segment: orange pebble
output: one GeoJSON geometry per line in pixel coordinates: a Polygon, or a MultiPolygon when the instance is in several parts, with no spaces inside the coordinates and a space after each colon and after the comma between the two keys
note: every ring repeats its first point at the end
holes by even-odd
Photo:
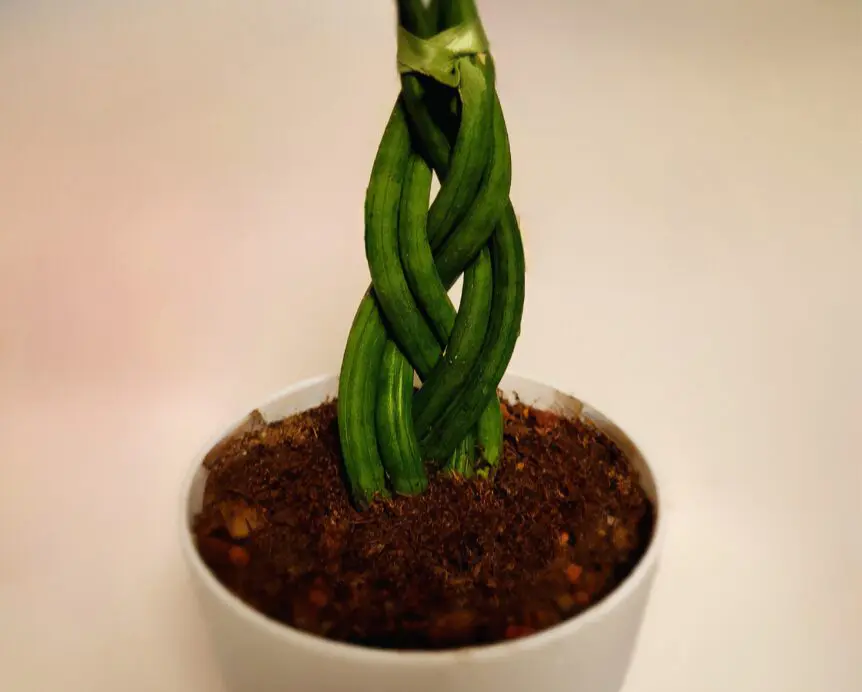
{"type": "Polygon", "coordinates": [[[234,566],[241,567],[247,566],[250,561],[250,556],[247,550],[240,546],[232,546],[228,552],[228,556],[231,562],[234,566]]]}
{"type": "Polygon", "coordinates": [[[570,536],[568,532],[563,531],[560,535],[559,538],[559,543],[562,545],[567,545],[570,539],[570,536]]]}
{"type": "Polygon", "coordinates": [[[569,565],[566,569],[566,576],[570,583],[574,584],[578,581],[581,576],[583,572],[583,568],[579,565],[573,563],[569,565]]]}
{"type": "Polygon", "coordinates": [[[504,635],[506,639],[514,639],[530,635],[534,633],[535,629],[531,627],[523,625],[508,625],[504,635]]]}
{"type": "Polygon", "coordinates": [[[575,603],[574,599],[568,594],[562,594],[555,599],[558,606],[563,612],[568,612],[574,607],[575,603]]]}
{"type": "Polygon", "coordinates": [[[310,603],[317,607],[323,607],[328,603],[328,598],[325,592],[319,589],[312,589],[309,593],[309,599],[310,603]]]}

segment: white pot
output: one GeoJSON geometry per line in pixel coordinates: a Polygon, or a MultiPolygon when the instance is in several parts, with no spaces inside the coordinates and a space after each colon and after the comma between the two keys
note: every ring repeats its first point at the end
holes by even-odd
{"type": "MultiPolygon", "coordinates": [[[[274,621],[243,603],[217,580],[198,555],[191,531],[192,519],[201,508],[206,472],[200,464],[213,445],[243,425],[243,420],[223,431],[194,459],[182,489],[181,546],[228,689],[237,692],[409,692],[505,692],[582,690],[586,692],[618,692],[623,683],[641,624],[660,553],[665,526],[655,475],[634,443],[605,416],[572,397],[528,379],[506,376],[500,386],[507,396],[518,395],[523,402],[589,420],[618,444],[641,474],[642,486],[657,508],[654,535],[645,555],[627,579],[611,594],[581,614],[554,627],[521,639],[471,648],[437,652],[401,652],[360,647],[322,639],[274,621]]],[[[317,406],[337,393],[337,377],[329,376],[307,380],[284,390],[258,409],[269,422],[317,406]]]]}

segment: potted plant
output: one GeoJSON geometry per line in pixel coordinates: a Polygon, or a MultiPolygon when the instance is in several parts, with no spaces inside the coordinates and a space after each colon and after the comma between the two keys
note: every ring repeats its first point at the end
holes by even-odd
{"type": "Polygon", "coordinates": [[[183,490],[182,545],[229,687],[239,690],[519,690],[523,689],[617,691],[623,683],[658,560],[661,528],[656,481],[639,450],[615,424],[592,408],[545,385],[505,374],[519,333],[524,297],[524,257],[517,217],[509,198],[511,161],[507,131],[495,85],[495,67],[473,0],[439,0],[426,9],[420,0],[398,0],[401,88],[375,159],[366,196],[365,239],[372,284],[361,301],[348,336],[340,374],[306,381],[283,391],[216,438],[195,461],[183,490]],[[461,275],[464,283],[457,311],[447,292],[461,275]],[[440,191],[429,205],[433,174],[440,180],[440,191]]]}

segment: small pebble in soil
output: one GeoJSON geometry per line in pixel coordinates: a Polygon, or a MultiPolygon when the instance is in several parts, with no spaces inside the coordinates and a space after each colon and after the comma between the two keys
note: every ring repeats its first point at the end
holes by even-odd
{"type": "Polygon", "coordinates": [[[246,567],[250,562],[250,557],[247,551],[240,546],[231,546],[228,552],[229,562],[236,567],[246,567]]]}
{"type": "Polygon", "coordinates": [[[575,564],[569,564],[565,571],[566,575],[569,582],[573,584],[577,583],[581,576],[583,572],[583,568],[579,565],[575,564]]]}

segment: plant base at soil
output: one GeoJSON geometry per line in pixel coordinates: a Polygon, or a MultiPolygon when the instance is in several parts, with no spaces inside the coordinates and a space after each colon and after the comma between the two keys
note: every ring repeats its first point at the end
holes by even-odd
{"type": "Polygon", "coordinates": [[[653,510],[626,458],[609,439],[586,425],[516,403],[504,403],[505,441],[501,464],[492,478],[463,479],[432,472],[429,490],[418,496],[379,502],[361,513],[352,506],[342,476],[335,402],[269,425],[261,423],[213,451],[205,462],[210,471],[201,512],[194,525],[200,554],[221,582],[250,605],[270,617],[310,633],[345,642],[389,649],[442,649],[488,643],[528,635],[575,616],[611,592],[626,577],[646,550],[653,527],[653,510]]]}

